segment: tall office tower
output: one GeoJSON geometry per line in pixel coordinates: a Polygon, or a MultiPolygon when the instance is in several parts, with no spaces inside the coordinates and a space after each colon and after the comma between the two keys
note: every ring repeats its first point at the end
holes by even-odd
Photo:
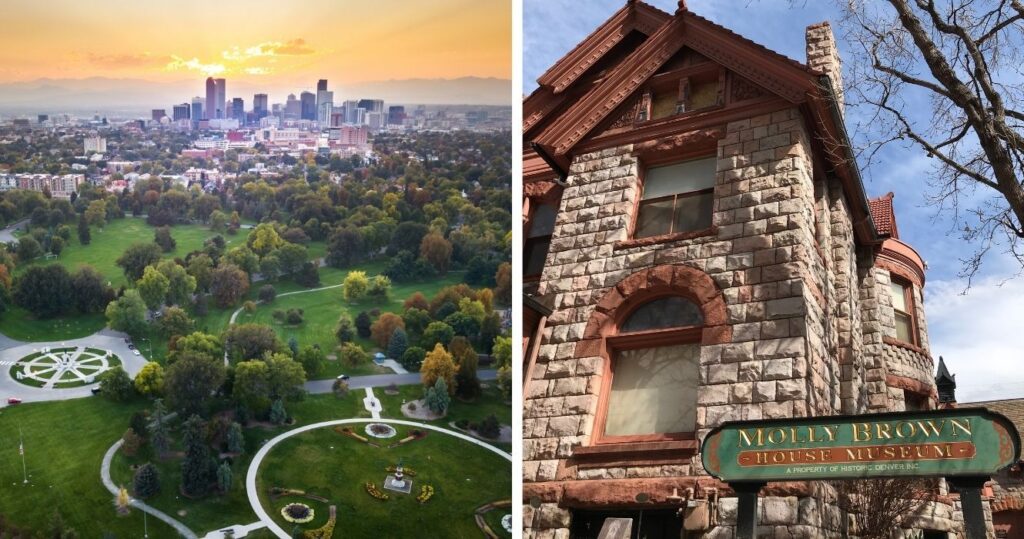
{"type": "Polygon", "coordinates": [[[217,118],[226,118],[226,79],[220,78],[216,80],[216,104],[217,118]]]}
{"type": "Polygon", "coordinates": [[[393,125],[402,125],[405,118],[405,110],[404,106],[390,106],[388,110],[388,124],[393,125]]]}
{"type": "Polygon", "coordinates": [[[268,94],[254,94],[254,107],[253,111],[257,121],[265,117],[269,114],[268,109],[268,94]]]}
{"type": "Polygon", "coordinates": [[[186,120],[190,118],[190,107],[189,103],[183,103],[178,105],[174,105],[172,111],[172,117],[173,121],[186,120]]]}
{"type": "Polygon", "coordinates": [[[231,104],[230,113],[227,117],[239,120],[240,125],[244,125],[246,122],[246,116],[244,104],[244,100],[241,98],[233,98],[231,104]]]}
{"type": "Polygon", "coordinates": [[[318,91],[317,100],[317,120],[322,126],[326,126],[330,124],[331,115],[333,111],[333,92],[329,91],[318,91]]]}
{"type": "Polygon", "coordinates": [[[39,124],[41,124],[47,121],[48,121],[49,117],[47,114],[38,114],[37,116],[37,120],[39,124]]]}
{"type": "Polygon", "coordinates": [[[319,79],[317,85],[317,91],[327,91],[328,87],[327,85],[328,83],[327,79],[319,79]]]}
{"type": "Polygon", "coordinates": [[[284,116],[291,118],[301,118],[301,103],[294,94],[289,94],[284,109],[284,116]]]}
{"type": "Polygon", "coordinates": [[[300,117],[304,120],[316,120],[317,109],[316,104],[316,96],[310,92],[302,92],[300,96],[301,112],[300,117]]]}
{"type": "Polygon", "coordinates": [[[365,109],[367,113],[376,112],[384,112],[384,104],[383,100],[373,99],[362,99],[358,101],[358,107],[365,109]]]}
{"type": "Polygon", "coordinates": [[[166,116],[166,109],[151,109],[151,119],[154,121],[159,121],[166,116]]]}
{"type": "Polygon", "coordinates": [[[192,99],[191,106],[191,112],[190,116],[193,124],[193,128],[197,128],[200,120],[204,118],[204,105],[203,98],[197,96],[192,99]]]}
{"type": "Polygon", "coordinates": [[[216,118],[217,88],[217,82],[211,77],[206,78],[206,94],[203,119],[212,119],[216,118]]]}
{"type": "Polygon", "coordinates": [[[344,102],[345,116],[345,123],[352,124],[356,123],[357,109],[359,108],[358,101],[354,100],[349,100],[344,102]]]}

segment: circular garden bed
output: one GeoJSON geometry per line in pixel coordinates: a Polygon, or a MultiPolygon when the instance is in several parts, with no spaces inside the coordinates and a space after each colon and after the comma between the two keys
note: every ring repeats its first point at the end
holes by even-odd
{"type": "Polygon", "coordinates": [[[31,387],[73,388],[97,383],[100,374],[112,368],[123,365],[120,358],[112,353],[102,349],[73,347],[41,349],[21,358],[10,368],[10,378],[22,384],[31,387]]]}

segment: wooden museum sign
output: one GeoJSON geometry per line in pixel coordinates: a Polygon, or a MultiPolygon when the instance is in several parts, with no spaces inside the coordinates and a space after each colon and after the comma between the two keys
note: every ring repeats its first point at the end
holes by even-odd
{"type": "Polygon", "coordinates": [[[887,477],[945,477],[961,496],[967,539],[984,539],[986,531],[980,491],[987,479],[1020,459],[1020,438],[1014,425],[1005,417],[982,408],[961,408],[945,410],[755,421],[728,422],[712,430],[703,441],[701,453],[704,468],[712,475],[729,483],[739,497],[736,538],[754,538],[757,524],[757,493],[766,482],[802,480],[848,480],[887,477]]]}
{"type": "Polygon", "coordinates": [[[740,422],[727,423],[710,431],[702,446],[702,462],[710,474],[728,482],[754,481],[829,480],[905,476],[989,476],[1018,460],[1020,449],[1019,437],[1012,423],[1004,417],[983,409],[964,408],[950,410],[740,422]]]}

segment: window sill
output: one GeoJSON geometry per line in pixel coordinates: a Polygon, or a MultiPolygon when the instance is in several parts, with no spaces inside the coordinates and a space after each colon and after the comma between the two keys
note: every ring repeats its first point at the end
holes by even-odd
{"type": "Polygon", "coordinates": [[[713,226],[712,227],[700,230],[640,238],[636,238],[620,241],[614,244],[613,249],[619,250],[652,245],[696,238],[716,235],[718,231],[717,227],[713,226]]]}
{"type": "Polygon", "coordinates": [[[883,337],[883,343],[894,346],[906,349],[919,354],[930,357],[930,354],[922,348],[916,345],[890,337],[883,337]]]}
{"type": "Polygon", "coordinates": [[[695,440],[671,440],[667,441],[613,443],[577,447],[573,450],[572,459],[576,465],[585,468],[621,465],[633,465],[656,464],[666,462],[674,462],[694,456],[699,449],[699,442],[695,440]]]}

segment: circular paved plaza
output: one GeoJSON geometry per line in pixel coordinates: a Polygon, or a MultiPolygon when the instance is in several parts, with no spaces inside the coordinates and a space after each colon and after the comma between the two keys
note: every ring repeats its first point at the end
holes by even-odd
{"type": "Polygon", "coordinates": [[[45,389],[74,387],[95,383],[100,374],[121,364],[120,359],[110,351],[79,346],[55,348],[45,347],[20,359],[10,368],[10,372],[15,380],[32,387],[40,387],[45,389]]]}

